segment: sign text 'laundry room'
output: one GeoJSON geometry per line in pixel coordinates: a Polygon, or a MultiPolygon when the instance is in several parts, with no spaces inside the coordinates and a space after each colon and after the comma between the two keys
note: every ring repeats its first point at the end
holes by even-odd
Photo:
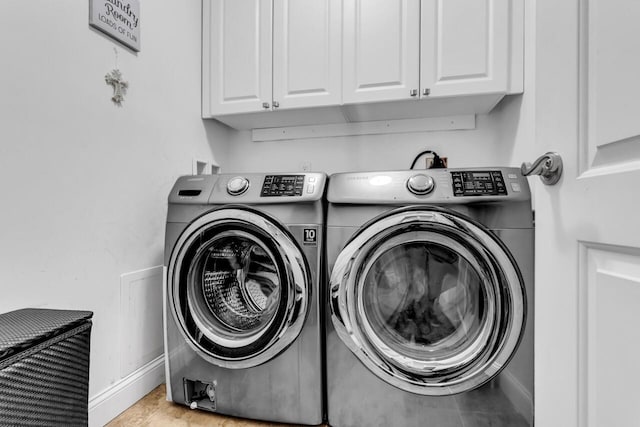
{"type": "Polygon", "coordinates": [[[136,51],[140,51],[140,9],[139,0],[90,0],[89,21],[90,25],[127,46],[136,51]]]}

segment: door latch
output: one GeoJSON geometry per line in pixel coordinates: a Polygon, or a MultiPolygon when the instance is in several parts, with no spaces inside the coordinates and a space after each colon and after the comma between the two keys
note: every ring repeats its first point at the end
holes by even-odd
{"type": "Polygon", "coordinates": [[[557,183],[562,175],[563,165],[561,156],[555,152],[548,152],[536,159],[536,160],[533,164],[526,162],[521,164],[521,172],[523,176],[535,175],[539,175],[542,182],[546,185],[553,185],[557,183]]]}

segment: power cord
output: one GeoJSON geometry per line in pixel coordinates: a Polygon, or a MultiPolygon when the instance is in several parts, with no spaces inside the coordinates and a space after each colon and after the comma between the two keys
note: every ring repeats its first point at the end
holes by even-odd
{"type": "Polygon", "coordinates": [[[426,150],[416,155],[410,167],[410,169],[414,169],[415,166],[417,162],[420,157],[426,154],[433,154],[433,164],[431,168],[446,168],[446,166],[443,161],[435,151],[430,150],[426,150]]]}

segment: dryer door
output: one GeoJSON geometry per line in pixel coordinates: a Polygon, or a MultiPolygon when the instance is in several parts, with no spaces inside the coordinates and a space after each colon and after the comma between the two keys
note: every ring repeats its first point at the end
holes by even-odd
{"type": "Polygon", "coordinates": [[[203,357],[216,365],[228,368],[248,368],[266,362],[288,347],[298,336],[305,320],[311,291],[309,270],[303,254],[288,231],[274,219],[255,211],[241,208],[225,208],[210,212],[193,221],[180,236],[173,250],[168,267],[167,287],[170,309],[186,341],[203,357]]]}
{"type": "Polygon", "coordinates": [[[367,224],[348,243],[337,258],[330,280],[332,320],[340,338],[367,367],[380,378],[401,389],[423,395],[449,395],[473,389],[488,381],[500,372],[518,346],[526,317],[526,303],[524,285],[518,268],[508,250],[493,233],[472,219],[452,211],[436,208],[413,207],[396,210],[367,224]]]}

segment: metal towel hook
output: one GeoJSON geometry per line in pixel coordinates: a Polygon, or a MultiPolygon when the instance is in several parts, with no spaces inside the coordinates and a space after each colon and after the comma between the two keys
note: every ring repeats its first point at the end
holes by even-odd
{"type": "Polygon", "coordinates": [[[561,157],[557,152],[547,152],[536,160],[533,164],[526,162],[522,163],[521,168],[521,172],[524,176],[535,175],[539,175],[542,182],[546,185],[553,185],[557,183],[562,175],[563,165],[561,157]]]}

